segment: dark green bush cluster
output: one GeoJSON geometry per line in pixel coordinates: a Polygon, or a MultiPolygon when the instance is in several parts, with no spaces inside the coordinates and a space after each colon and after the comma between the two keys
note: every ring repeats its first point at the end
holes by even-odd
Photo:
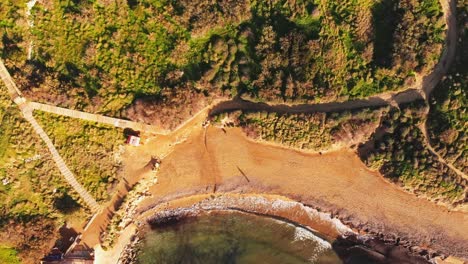
{"type": "Polygon", "coordinates": [[[468,104],[468,95],[467,91],[468,83],[466,74],[455,73],[451,75],[437,87],[431,100],[431,109],[428,118],[428,129],[431,143],[435,149],[446,161],[451,163],[466,174],[468,174],[468,112],[467,108],[468,104]]]}
{"type": "Polygon", "coordinates": [[[13,68],[22,66],[26,59],[26,53],[24,52],[26,31],[25,25],[27,25],[23,14],[25,6],[23,1],[15,0],[10,0],[8,1],[2,1],[0,4],[0,55],[2,59],[8,58],[10,67],[13,68]]]}
{"type": "MultiPolygon", "coordinates": [[[[446,161],[451,163],[457,168],[468,175],[468,32],[465,27],[457,47],[457,54],[455,62],[452,66],[448,75],[435,89],[432,94],[430,101],[430,110],[428,118],[428,128],[431,144],[446,161]]],[[[464,28],[467,16],[467,12],[463,3],[459,3],[458,13],[459,23],[459,28],[464,28]]]]}
{"type": "Polygon", "coordinates": [[[125,142],[124,134],[122,129],[112,127],[95,123],[56,115],[43,112],[35,112],[36,118],[53,141],[56,148],[66,163],[77,179],[84,187],[97,201],[107,200],[110,196],[112,188],[118,182],[121,163],[114,155],[120,150],[117,148],[125,142]]]}
{"type": "Polygon", "coordinates": [[[374,58],[377,65],[393,68],[396,74],[407,74],[413,71],[425,73],[432,68],[437,61],[442,48],[440,44],[443,43],[443,37],[444,23],[441,18],[442,14],[442,10],[439,1],[435,0],[426,0],[422,1],[408,0],[397,1],[395,0],[380,0],[373,6],[374,22],[376,33],[374,58]]]}
{"type": "Polygon", "coordinates": [[[222,114],[214,118],[215,124],[220,124],[230,126],[240,126],[247,135],[252,138],[277,143],[295,148],[319,151],[327,150],[334,146],[336,147],[349,146],[358,142],[367,140],[378,124],[378,120],[382,110],[363,109],[351,112],[328,113],[288,114],[281,114],[264,112],[236,112],[228,114],[222,114]]]}
{"type": "Polygon", "coordinates": [[[248,89],[255,70],[254,55],[251,49],[251,41],[252,31],[246,26],[242,31],[232,26],[220,29],[211,30],[206,37],[194,39],[190,42],[191,50],[190,58],[192,62],[197,61],[198,63],[192,68],[186,68],[186,73],[192,77],[199,78],[204,90],[208,93],[213,94],[226,91],[228,95],[236,96],[241,88],[248,89]]]}
{"type": "Polygon", "coordinates": [[[391,180],[400,184],[405,188],[418,194],[426,196],[430,199],[455,204],[462,202],[466,199],[467,186],[468,181],[460,177],[446,166],[438,161],[438,157],[431,153],[424,142],[424,137],[419,127],[424,121],[425,108],[421,103],[417,105],[405,106],[401,110],[393,109],[384,117],[381,128],[383,132],[379,135],[372,138],[374,146],[371,150],[361,151],[361,156],[364,162],[370,167],[379,171],[391,180]]]}

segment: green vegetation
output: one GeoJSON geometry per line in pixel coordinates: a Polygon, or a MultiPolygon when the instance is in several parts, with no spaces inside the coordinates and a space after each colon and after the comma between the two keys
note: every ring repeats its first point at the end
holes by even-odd
{"type": "Polygon", "coordinates": [[[0,246],[0,263],[11,264],[19,264],[21,263],[17,255],[17,251],[14,249],[8,247],[0,246]]]}
{"type": "Polygon", "coordinates": [[[11,0],[7,1],[1,1],[0,6],[0,35],[1,39],[0,44],[0,55],[2,59],[8,59],[8,65],[11,69],[16,71],[18,67],[22,67],[25,63],[26,59],[25,44],[25,39],[27,36],[27,30],[25,27],[26,22],[24,18],[25,1],[15,0],[11,0]]]}
{"type": "MultiPolygon", "coordinates": [[[[28,19],[24,0],[0,1],[0,56],[27,98],[72,108],[141,120],[171,128],[217,97],[241,97],[256,101],[297,103],[333,101],[364,97],[382,92],[399,90],[412,84],[416,76],[427,74],[438,60],[442,50],[444,24],[439,0],[322,0],[222,1],[192,0],[38,1],[28,19]],[[28,60],[28,50],[33,42],[33,56],[28,60]],[[28,20],[35,22],[33,27],[28,27],[28,20]]],[[[439,162],[426,146],[420,129],[425,109],[421,104],[415,104],[396,109],[362,109],[351,112],[296,114],[280,114],[265,112],[236,112],[212,117],[217,124],[241,127],[249,137],[301,149],[322,151],[335,147],[351,146],[371,139],[358,150],[364,162],[408,190],[435,200],[455,205],[466,202],[468,182],[439,162]]],[[[2,86],[0,90],[0,245],[7,244],[12,248],[0,246],[0,263],[34,262],[40,258],[57,235],[56,229],[67,221],[82,220],[89,215],[79,204],[79,197],[62,178],[43,143],[10,100],[2,86]]],[[[35,112],[36,116],[77,178],[98,201],[105,201],[119,179],[120,165],[115,157],[123,140],[122,130],[74,119],[35,112]]],[[[465,29],[456,65],[432,95],[428,124],[431,142],[443,157],[462,171],[467,172],[467,54],[465,29]]],[[[112,244],[124,215],[121,210],[108,230],[105,246],[112,244]]],[[[466,25],[462,18],[460,28],[466,25]]]]}
{"type": "MultiPolygon", "coordinates": [[[[49,242],[55,240],[58,235],[56,231],[64,222],[74,222],[79,219],[78,226],[88,217],[88,213],[79,205],[79,197],[63,178],[52,159],[48,150],[26,121],[22,117],[18,107],[14,105],[6,92],[6,88],[2,86],[0,90],[0,224],[0,243],[7,243],[17,249],[23,262],[40,259],[48,249],[49,242]]],[[[110,128],[67,118],[60,118],[47,114],[36,114],[39,122],[45,124],[45,130],[51,135],[67,163],[87,189],[99,200],[106,199],[112,187],[117,181],[119,168],[119,164],[114,161],[114,154],[118,146],[123,140],[123,132],[118,129],[110,128]]],[[[4,250],[0,248],[0,263],[2,259],[4,250]]]]}
{"type": "Polygon", "coordinates": [[[34,16],[35,26],[32,31],[37,48],[34,61],[42,66],[43,70],[51,71],[55,73],[60,85],[82,87],[81,94],[88,98],[99,95],[103,100],[100,111],[116,113],[133,100],[132,96],[127,97],[128,94],[158,94],[160,90],[160,82],[171,69],[169,59],[177,41],[184,38],[186,34],[184,30],[172,22],[153,6],[139,5],[134,8],[129,7],[126,1],[113,1],[106,5],[89,1],[52,1],[55,8],[49,9],[41,5],[37,5],[34,10],[34,16]]]}
{"type": "MultiPolygon", "coordinates": [[[[33,29],[26,29],[27,23],[16,24],[18,53],[25,54],[30,39],[34,44],[33,58],[17,67],[22,71],[14,75],[30,98],[94,112],[98,111],[110,115],[131,117],[153,123],[166,123],[172,121],[157,114],[170,108],[170,115],[175,123],[207,104],[212,97],[241,95],[256,100],[299,102],[328,101],[366,96],[389,90],[396,90],[413,81],[415,74],[425,74],[437,61],[442,48],[444,24],[438,0],[347,0],[343,1],[285,0],[241,2],[230,0],[221,3],[206,0],[192,1],[145,0],[137,1],[112,1],[105,4],[99,1],[64,1],[54,0],[46,3],[38,2],[32,11],[33,29]],[[184,111],[173,105],[184,105],[184,111]]],[[[4,23],[6,29],[12,31],[12,23],[4,23]]],[[[10,7],[10,13],[17,9],[10,7]]],[[[25,19],[20,16],[16,21],[25,19]]],[[[10,20],[15,18],[8,14],[10,20]]]]}
{"type": "Polygon", "coordinates": [[[418,103],[412,105],[408,105],[400,109],[393,109],[383,118],[382,123],[381,132],[374,134],[371,142],[373,146],[369,149],[364,147],[360,149],[360,153],[363,160],[368,166],[379,171],[391,180],[402,185],[406,189],[418,194],[426,196],[430,199],[437,201],[442,201],[454,205],[464,202],[467,196],[467,191],[468,181],[462,178],[452,171],[446,166],[439,162],[436,156],[430,152],[424,142],[423,135],[419,128],[424,121],[425,105],[418,103]]]}
{"type": "Polygon", "coordinates": [[[436,63],[442,47],[435,43],[442,43],[443,39],[442,33],[444,29],[443,23],[441,19],[442,11],[439,1],[428,0],[418,1],[411,0],[407,1],[383,0],[379,0],[372,8],[375,31],[374,60],[379,65],[388,67],[392,66],[396,74],[401,73],[410,74],[413,69],[419,72],[424,72],[430,69],[436,63]]]}
{"type": "Polygon", "coordinates": [[[63,179],[51,158],[49,153],[42,141],[34,132],[28,123],[23,119],[19,110],[11,101],[7,94],[5,86],[0,86],[0,218],[0,244],[9,244],[17,250],[23,262],[28,263],[41,258],[45,250],[48,250],[48,242],[53,241],[57,236],[56,231],[64,222],[75,218],[86,219],[87,214],[77,203],[79,197],[68,185],[63,179]]]}
{"type": "Polygon", "coordinates": [[[373,132],[378,125],[379,116],[383,110],[364,109],[351,112],[349,111],[337,113],[320,113],[320,112],[304,114],[282,114],[263,112],[242,112],[226,113],[213,117],[214,124],[229,126],[240,126],[249,137],[301,149],[320,151],[326,150],[332,147],[349,146],[366,140],[373,132]]]}
{"type": "Polygon", "coordinates": [[[468,174],[468,162],[467,158],[468,154],[468,95],[467,90],[468,84],[466,72],[464,73],[455,73],[442,82],[436,89],[431,100],[431,109],[429,115],[428,129],[431,143],[436,151],[447,161],[451,163],[466,174],[468,174]]]}
{"type": "Polygon", "coordinates": [[[457,168],[468,175],[468,51],[468,31],[465,26],[466,18],[466,7],[461,3],[459,3],[459,28],[465,28],[460,37],[461,40],[458,44],[457,51],[457,58],[455,62],[452,66],[448,75],[435,89],[431,97],[431,106],[428,118],[428,130],[431,144],[436,150],[446,161],[451,163],[457,168]]]}
{"type": "Polygon", "coordinates": [[[119,150],[119,146],[123,144],[125,139],[123,129],[67,117],[36,111],[34,114],[38,121],[53,141],[59,153],[63,158],[80,183],[84,186],[97,201],[105,200],[109,198],[111,193],[112,187],[116,185],[119,179],[120,163],[116,156],[119,150]]]}

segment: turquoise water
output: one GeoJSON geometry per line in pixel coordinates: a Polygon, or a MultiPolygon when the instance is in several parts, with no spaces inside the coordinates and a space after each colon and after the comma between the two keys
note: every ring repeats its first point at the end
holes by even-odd
{"type": "Polygon", "coordinates": [[[331,248],[329,243],[319,238],[308,230],[270,218],[238,213],[212,213],[188,219],[182,222],[161,228],[154,228],[146,234],[141,244],[137,263],[145,264],[150,263],[201,263],[205,264],[216,263],[269,263],[273,264],[326,263],[342,263],[331,248]]]}

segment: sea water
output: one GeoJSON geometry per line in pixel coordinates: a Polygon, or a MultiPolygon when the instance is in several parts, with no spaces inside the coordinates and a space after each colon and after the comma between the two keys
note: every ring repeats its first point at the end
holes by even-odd
{"type": "Polygon", "coordinates": [[[204,214],[162,227],[154,227],[146,233],[139,246],[139,251],[136,263],[146,264],[153,263],[202,263],[206,264],[217,263],[269,263],[273,264],[318,263],[342,263],[332,249],[330,243],[307,229],[267,217],[231,212],[229,213],[212,213],[204,214]]]}

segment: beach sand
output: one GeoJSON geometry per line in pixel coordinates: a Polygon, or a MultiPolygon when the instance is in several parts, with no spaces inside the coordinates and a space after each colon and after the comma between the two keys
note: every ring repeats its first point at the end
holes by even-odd
{"type": "MultiPolygon", "coordinates": [[[[355,230],[382,238],[397,239],[402,243],[429,248],[445,254],[468,258],[468,213],[450,210],[442,205],[437,205],[423,198],[419,198],[385,179],[377,172],[369,170],[358,157],[354,150],[344,149],[320,154],[307,153],[265,143],[256,142],[246,137],[240,129],[232,128],[223,130],[215,127],[202,128],[202,124],[206,117],[206,112],[201,112],[170,135],[143,136],[143,146],[137,147],[128,147],[122,157],[124,164],[126,182],[131,183],[139,181],[148,171],[144,169],[154,155],[163,160],[157,176],[157,183],[149,188],[151,196],[140,203],[138,210],[143,215],[135,214],[134,219],[140,221],[160,209],[187,207],[214,195],[237,195],[246,194],[261,197],[278,195],[285,199],[290,199],[323,212],[330,213],[355,230]]],[[[102,253],[99,247],[99,231],[103,231],[110,218],[105,212],[82,236],[87,245],[97,248],[97,255],[102,253]]],[[[304,220],[289,212],[279,216],[311,227],[329,236],[338,235],[325,227],[304,220]]],[[[121,249],[135,229],[132,224],[121,236],[117,245],[121,249]]],[[[120,255],[120,250],[113,249],[107,253],[116,256],[120,255]]],[[[107,208],[115,208],[115,203],[111,202],[107,208]]]]}
{"type": "MultiPolygon", "coordinates": [[[[197,129],[182,143],[173,147],[172,152],[165,157],[158,173],[158,183],[149,189],[153,197],[142,202],[139,209],[143,211],[155,205],[178,198],[199,194],[220,193],[247,193],[280,195],[333,214],[338,217],[345,223],[357,229],[396,238],[439,251],[443,253],[468,258],[468,213],[456,212],[404,191],[395,185],[387,181],[377,172],[370,171],[361,161],[353,150],[343,150],[321,154],[312,154],[254,142],[246,138],[240,130],[235,128],[223,130],[210,126],[207,130],[197,129]]],[[[158,143],[154,140],[154,150],[158,143]]]]}

